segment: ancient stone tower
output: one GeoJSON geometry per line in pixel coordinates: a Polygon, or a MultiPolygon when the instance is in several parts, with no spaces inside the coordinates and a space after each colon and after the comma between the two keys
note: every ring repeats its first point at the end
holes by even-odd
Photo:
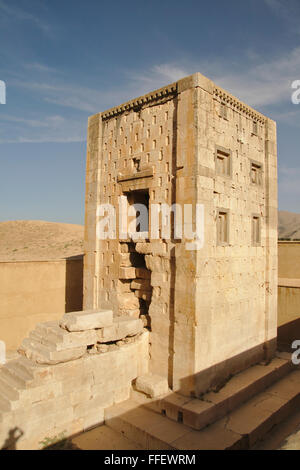
{"type": "MultiPolygon", "coordinates": [[[[212,81],[197,73],[163,88],[91,117],[88,124],[84,288],[84,308],[111,307],[115,315],[140,316],[150,330],[150,372],[167,378],[171,388],[184,394],[200,396],[208,388],[219,385],[232,374],[260,360],[270,358],[276,349],[277,305],[277,173],[276,124],[217,86],[212,81]],[[122,228],[118,217],[121,200],[129,205],[144,204],[151,213],[153,204],[202,205],[204,213],[203,247],[196,249],[187,249],[188,237],[175,238],[173,218],[170,238],[160,230],[159,236],[136,239],[121,237],[122,228]],[[116,226],[111,229],[115,237],[100,238],[97,227],[104,214],[99,208],[108,203],[115,208],[116,226]]],[[[192,223],[184,217],[183,226],[192,230],[192,223]]]]}

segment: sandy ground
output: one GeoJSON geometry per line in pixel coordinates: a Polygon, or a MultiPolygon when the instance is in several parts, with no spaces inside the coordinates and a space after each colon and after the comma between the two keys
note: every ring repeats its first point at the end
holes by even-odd
{"type": "Polygon", "coordinates": [[[27,221],[14,221],[0,222],[0,261],[37,260],[59,259],[78,255],[83,253],[83,247],[84,227],[81,225],[48,222],[42,221],[29,220],[27,221]]]}
{"type": "MultiPolygon", "coordinates": [[[[59,259],[78,255],[83,253],[83,247],[84,227],[80,225],[31,220],[20,221],[14,221],[0,222],[0,261],[36,260],[59,259]]],[[[300,238],[300,214],[283,211],[279,211],[279,228],[278,232],[279,238],[300,238]]]]}

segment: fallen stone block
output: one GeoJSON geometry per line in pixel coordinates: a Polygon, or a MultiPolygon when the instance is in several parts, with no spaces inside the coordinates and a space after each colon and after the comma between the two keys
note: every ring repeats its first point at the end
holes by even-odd
{"type": "Polygon", "coordinates": [[[91,330],[70,332],[62,328],[55,322],[38,323],[36,327],[29,335],[29,339],[30,338],[34,339],[42,344],[55,346],[57,350],[62,350],[77,347],[94,345],[97,341],[97,336],[95,330],[91,330]]]}
{"type": "Polygon", "coordinates": [[[110,310],[86,310],[88,311],[73,312],[65,314],[60,322],[60,326],[65,329],[69,331],[82,331],[101,328],[112,325],[113,323],[113,312],[110,310]]]}
{"type": "Polygon", "coordinates": [[[142,320],[128,317],[115,317],[113,326],[103,328],[97,332],[98,338],[98,343],[104,343],[121,340],[129,336],[133,336],[138,334],[138,333],[142,332],[143,328],[143,324],[142,320]]]}
{"type": "Polygon", "coordinates": [[[156,375],[148,374],[143,376],[137,377],[135,385],[137,390],[144,393],[148,395],[152,398],[155,398],[167,394],[169,391],[167,379],[163,377],[156,375]]]}
{"type": "Polygon", "coordinates": [[[30,339],[31,338],[27,338],[23,340],[23,341],[18,351],[23,354],[29,359],[39,364],[57,364],[62,362],[66,362],[77,359],[83,356],[86,351],[86,347],[82,346],[83,347],[72,348],[59,351],[54,347],[47,346],[30,339]]]}

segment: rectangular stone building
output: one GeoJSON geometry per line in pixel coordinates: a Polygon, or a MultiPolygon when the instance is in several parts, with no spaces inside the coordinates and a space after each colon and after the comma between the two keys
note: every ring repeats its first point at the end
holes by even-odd
{"type": "Polygon", "coordinates": [[[202,75],[197,73],[175,83],[91,117],[88,124],[86,198],[84,289],[84,308],[112,307],[115,315],[140,316],[150,330],[150,367],[152,373],[168,378],[169,387],[186,395],[199,396],[208,389],[219,386],[232,374],[273,355],[276,347],[277,321],[277,169],[276,126],[274,122],[243,103],[202,75]],[[123,203],[134,211],[137,204],[143,204],[149,211],[149,235],[141,233],[139,239],[122,233],[124,228],[119,220],[120,208],[123,203]],[[159,228],[155,237],[151,231],[153,209],[158,204],[181,207],[184,214],[182,239],[174,236],[178,220],[171,217],[171,236],[159,228]],[[185,215],[184,206],[203,208],[201,241],[193,247],[185,233],[192,232],[196,222],[194,209],[192,221],[185,215]],[[100,234],[99,224],[112,206],[110,231],[106,238],[100,234]]]}

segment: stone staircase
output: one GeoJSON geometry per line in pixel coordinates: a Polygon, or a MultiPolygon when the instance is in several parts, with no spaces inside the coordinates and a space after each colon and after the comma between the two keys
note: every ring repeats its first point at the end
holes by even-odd
{"type": "Polygon", "coordinates": [[[111,310],[100,310],[66,313],[60,322],[47,322],[39,324],[20,345],[18,356],[0,367],[0,448],[9,448],[18,441],[18,448],[29,449],[37,448],[44,437],[50,437],[63,432],[68,436],[78,433],[103,422],[104,409],[128,398],[130,394],[131,382],[148,369],[148,334],[143,328],[142,320],[129,317],[114,317],[111,310]]]}
{"type": "MultiPolygon", "coordinates": [[[[89,446],[94,438],[100,431],[104,437],[106,428],[118,432],[120,436],[132,442],[133,447],[138,446],[144,449],[158,450],[167,449],[193,450],[208,449],[222,450],[229,449],[251,449],[266,437],[269,431],[279,426],[286,419],[300,406],[300,370],[295,370],[290,361],[290,355],[280,353],[267,365],[255,365],[231,378],[219,391],[206,393],[201,399],[193,399],[171,392],[160,397],[152,398],[133,390],[130,399],[105,410],[105,425],[90,432],[89,446]]],[[[81,436],[75,438],[76,445],[80,448],[85,448],[81,436]]],[[[95,447],[101,449],[101,439],[95,440],[95,447]]]]}

